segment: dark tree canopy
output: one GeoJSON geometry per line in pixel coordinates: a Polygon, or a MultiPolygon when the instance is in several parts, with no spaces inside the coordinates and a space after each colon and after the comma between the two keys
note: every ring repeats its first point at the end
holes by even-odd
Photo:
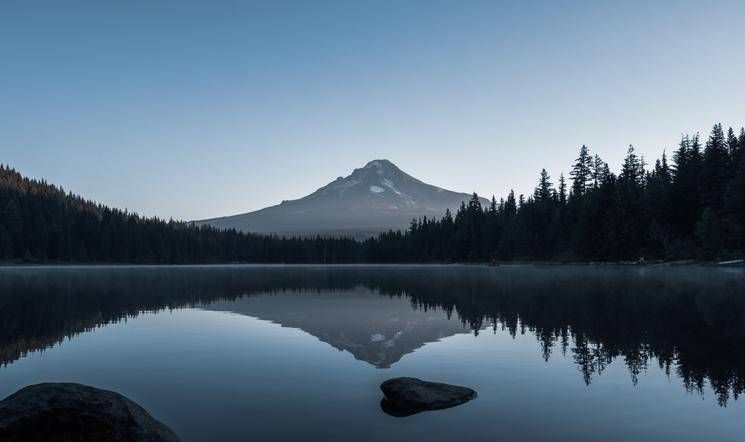
{"type": "Polygon", "coordinates": [[[698,135],[683,137],[669,162],[666,152],[648,168],[644,159],[630,146],[617,176],[600,157],[583,144],[570,173],[570,184],[560,175],[556,189],[548,171],[542,170],[534,192],[527,197],[513,192],[483,208],[476,193],[454,213],[448,212],[440,219],[414,219],[406,232],[388,232],[362,242],[344,238],[284,238],[194,226],[188,223],[144,217],[91,202],[41,181],[27,179],[11,168],[0,165],[0,260],[18,262],[208,263],[217,262],[293,263],[401,262],[482,262],[505,260],[608,261],[647,259],[712,259],[741,256],[745,250],[745,129],[725,131],[721,124],[715,124],[703,150],[698,135]]]}

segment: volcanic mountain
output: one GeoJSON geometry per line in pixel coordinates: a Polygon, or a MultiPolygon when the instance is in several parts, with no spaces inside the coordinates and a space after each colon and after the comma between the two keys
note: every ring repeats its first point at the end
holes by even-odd
{"type": "Polygon", "coordinates": [[[303,198],[282,202],[278,205],[247,213],[231,216],[195,221],[198,226],[206,224],[223,229],[235,228],[240,231],[304,236],[313,234],[353,236],[359,238],[375,234],[382,231],[406,229],[413,218],[430,217],[440,218],[448,208],[454,212],[462,202],[468,200],[472,195],[447,190],[425,183],[405,173],[388,160],[374,160],[355,170],[348,177],[341,177],[303,198]]]}

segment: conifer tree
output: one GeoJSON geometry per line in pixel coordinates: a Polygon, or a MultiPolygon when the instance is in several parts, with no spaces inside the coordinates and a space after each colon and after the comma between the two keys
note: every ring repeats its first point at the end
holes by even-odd
{"type": "Polygon", "coordinates": [[[582,145],[579,155],[570,173],[572,180],[572,188],[571,193],[573,197],[579,197],[584,194],[591,181],[592,170],[591,172],[593,160],[586,145],[582,145]]]}
{"type": "Polygon", "coordinates": [[[517,203],[514,190],[510,190],[505,205],[504,215],[507,220],[510,220],[514,218],[517,212],[517,203]]]}
{"type": "Polygon", "coordinates": [[[714,125],[711,135],[708,140],[704,151],[701,183],[703,203],[704,207],[711,207],[717,214],[721,212],[723,202],[722,197],[726,189],[727,184],[731,177],[731,170],[729,166],[729,156],[724,134],[721,123],[714,125]]]}
{"type": "Polygon", "coordinates": [[[738,163],[735,158],[739,153],[739,141],[735,133],[734,128],[730,127],[727,132],[727,148],[730,159],[730,165],[737,167],[738,163]]]}
{"type": "Polygon", "coordinates": [[[596,154],[592,161],[592,168],[591,172],[593,183],[593,188],[598,188],[602,182],[606,180],[610,172],[608,165],[596,154]]]}
{"type": "Polygon", "coordinates": [[[550,182],[550,178],[546,169],[542,169],[539,181],[539,183],[534,192],[534,200],[538,203],[545,203],[552,199],[552,188],[553,184],[550,182]]]}
{"type": "Polygon", "coordinates": [[[563,173],[561,173],[559,178],[559,182],[558,199],[559,202],[562,207],[566,205],[567,201],[567,188],[565,179],[563,173]]]}
{"type": "Polygon", "coordinates": [[[631,189],[637,190],[643,184],[644,178],[644,160],[636,155],[634,147],[630,145],[623,163],[621,173],[619,176],[619,182],[627,186],[631,189]]]}
{"type": "Polygon", "coordinates": [[[698,134],[692,137],[684,136],[681,141],[678,149],[673,156],[674,160],[672,192],[671,199],[672,208],[671,218],[673,222],[673,228],[675,235],[683,241],[687,238],[694,229],[696,223],[699,219],[702,212],[700,190],[702,159],[698,134]]]}

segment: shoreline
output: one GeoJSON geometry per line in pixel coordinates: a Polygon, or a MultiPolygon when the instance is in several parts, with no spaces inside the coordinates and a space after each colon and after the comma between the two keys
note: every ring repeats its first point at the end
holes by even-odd
{"type": "Polygon", "coordinates": [[[82,262],[78,263],[68,262],[46,262],[42,263],[26,262],[0,262],[0,268],[35,268],[52,267],[56,268],[65,267],[86,267],[113,268],[124,267],[210,267],[271,266],[275,267],[286,266],[347,266],[351,267],[358,266],[470,266],[490,267],[531,266],[557,266],[618,267],[671,267],[694,266],[725,268],[740,268],[745,267],[745,259],[738,259],[721,261],[691,260],[657,261],[579,261],[575,262],[571,261],[562,262],[552,261],[498,261],[490,263],[486,262],[411,262],[389,263],[362,262],[354,263],[265,263],[243,262],[207,263],[108,263],[94,262],[90,263],[82,262]]]}

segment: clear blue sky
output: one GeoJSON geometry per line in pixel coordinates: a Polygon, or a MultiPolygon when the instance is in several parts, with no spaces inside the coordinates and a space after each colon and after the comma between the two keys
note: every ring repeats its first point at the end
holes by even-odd
{"type": "Polygon", "coordinates": [[[503,195],[513,186],[518,192],[531,192],[542,166],[555,178],[567,168],[584,142],[616,169],[629,143],[651,158],[674,146],[683,132],[708,132],[715,121],[738,126],[745,124],[745,2],[671,2],[323,1],[89,1],[0,1],[0,161],[101,202],[151,215],[190,219],[239,213],[304,195],[374,158],[387,158],[420,179],[454,190],[503,195]]]}

